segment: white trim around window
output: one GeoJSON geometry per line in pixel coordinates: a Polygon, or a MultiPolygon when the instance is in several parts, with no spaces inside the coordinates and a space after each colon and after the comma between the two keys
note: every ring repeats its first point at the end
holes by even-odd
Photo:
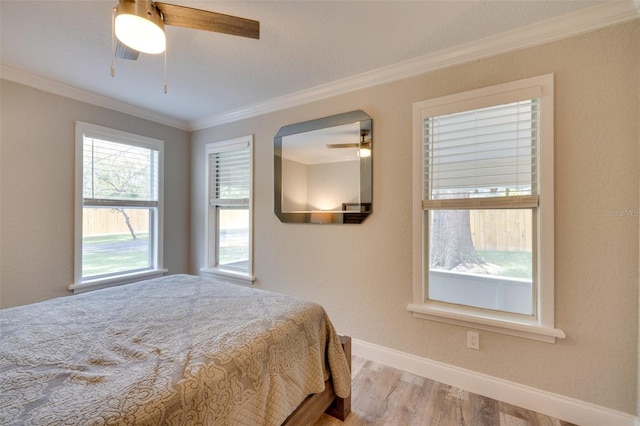
{"type": "Polygon", "coordinates": [[[205,147],[206,160],[205,223],[205,240],[204,265],[199,271],[208,274],[219,275],[242,284],[252,283],[255,279],[253,268],[253,134],[233,139],[209,143],[205,147]]]}
{"type": "MultiPolygon", "coordinates": [[[[541,76],[418,102],[413,105],[413,236],[413,299],[407,308],[415,317],[552,343],[558,338],[566,338],[564,331],[554,327],[554,195],[553,191],[554,87],[553,74],[541,76]],[[520,208],[532,208],[534,221],[533,286],[533,306],[531,314],[521,315],[497,309],[489,309],[469,306],[461,303],[450,303],[429,299],[429,233],[428,210],[446,207],[449,203],[449,209],[500,208],[502,199],[496,206],[488,206],[493,200],[472,198],[460,200],[425,201],[425,187],[433,177],[425,173],[424,128],[425,118],[496,106],[527,99],[538,99],[540,108],[537,175],[538,185],[520,208]],[[538,195],[538,203],[535,208],[529,205],[538,195]]],[[[522,197],[510,197],[518,200],[522,197]]]]}
{"type": "MultiPolygon", "coordinates": [[[[160,276],[168,272],[163,266],[164,160],[164,141],[79,121],[76,123],[75,142],[75,212],[74,235],[74,283],[67,288],[77,293],[108,287],[160,276]],[[108,261],[104,273],[97,268],[91,270],[82,262],[87,263],[89,257],[85,249],[85,212],[93,209],[106,211],[127,210],[139,212],[141,228],[146,235],[141,264],[133,264],[131,268],[110,268],[108,261]],[[124,185],[117,189],[123,193],[101,193],[94,188],[88,190],[84,185],[96,185],[97,179],[85,173],[85,157],[89,154],[93,159],[94,153],[85,153],[85,144],[100,143],[103,149],[114,148],[113,163],[126,163],[123,169],[130,168],[132,163],[145,162],[143,155],[148,155],[148,170],[141,166],[142,179],[139,175],[131,178],[143,180],[134,185],[124,185]],[[139,189],[144,188],[144,194],[130,191],[121,191],[125,186],[139,189]],[[115,153],[123,147],[128,147],[133,151],[129,154],[115,153]]],[[[98,233],[112,235],[118,232],[113,230],[113,224],[101,226],[98,233]]],[[[128,228],[134,233],[135,224],[128,228]]],[[[107,258],[109,254],[99,255],[107,258]]],[[[126,221],[129,227],[129,217],[126,221]]],[[[123,261],[117,260],[114,264],[123,261]]]]}

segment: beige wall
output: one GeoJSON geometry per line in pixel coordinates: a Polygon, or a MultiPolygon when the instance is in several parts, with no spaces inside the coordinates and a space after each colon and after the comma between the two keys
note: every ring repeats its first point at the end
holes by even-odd
{"type": "Polygon", "coordinates": [[[638,218],[632,214],[619,217],[607,212],[638,209],[639,180],[640,50],[640,20],[635,22],[554,43],[471,63],[194,133],[192,139],[192,270],[197,271],[203,264],[205,143],[251,134],[255,135],[255,265],[256,287],[299,295],[325,305],[338,331],[369,342],[630,413],[636,414],[638,315],[638,218]],[[567,339],[550,344],[481,331],[482,351],[465,349],[465,328],[415,318],[405,309],[412,297],[411,152],[412,102],[548,73],[555,73],[555,173],[556,325],[567,333],[567,339]],[[361,225],[341,226],[280,223],[273,211],[273,138],[280,126],[362,108],[374,119],[374,213],[361,225]]]}
{"type": "Polygon", "coordinates": [[[159,139],[165,140],[165,174],[164,265],[172,273],[189,272],[189,226],[190,144],[187,132],[48,93],[1,79],[1,102],[0,227],[1,231],[0,286],[0,306],[7,307],[68,295],[67,286],[73,282],[74,190],[75,124],[78,120],[159,139]]]}

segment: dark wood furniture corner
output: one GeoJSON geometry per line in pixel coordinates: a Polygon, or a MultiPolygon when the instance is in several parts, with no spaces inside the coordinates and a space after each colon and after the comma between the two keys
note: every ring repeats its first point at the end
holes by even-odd
{"type": "MultiPolygon", "coordinates": [[[[336,397],[336,398],[326,411],[326,413],[340,420],[344,421],[351,412],[351,394],[346,398],[336,397]]],[[[344,351],[348,362],[349,371],[351,371],[352,354],[351,351],[351,337],[347,336],[339,336],[344,351]]]]}

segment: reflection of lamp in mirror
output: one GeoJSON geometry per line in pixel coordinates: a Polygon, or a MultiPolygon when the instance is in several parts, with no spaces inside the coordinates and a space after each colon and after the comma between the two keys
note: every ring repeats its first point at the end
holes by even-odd
{"type": "Polygon", "coordinates": [[[322,224],[331,223],[331,213],[327,212],[319,211],[315,212],[310,213],[310,223],[322,224]]]}
{"type": "Polygon", "coordinates": [[[358,153],[359,158],[366,158],[371,156],[371,140],[365,141],[365,136],[369,135],[369,131],[368,129],[365,129],[361,130],[361,141],[358,153]]]}

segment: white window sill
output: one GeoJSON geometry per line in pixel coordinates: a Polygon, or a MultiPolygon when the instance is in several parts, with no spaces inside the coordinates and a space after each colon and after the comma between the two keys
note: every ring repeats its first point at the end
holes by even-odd
{"type": "Polygon", "coordinates": [[[560,329],[542,326],[534,319],[528,320],[514,315],[502,314],[497,312],[483,311],[461,307],[455,307],[431,302],[420,305],[416,304],[410,304],[406,307],[415,317],[477,329],[515,336],[554,344],[557,338],[566,339],[565,333],[560,329]]]}
{"type": "Polygon", "coordinates": [[[240,272],[228,269],[216,268],[201,268],[200,271],[206,274],[209,274],[224,277],[241,284],[252,284],[256,280],[255,276],[240,272]]]}
{"type": "Polygon", "coordinates": [[[157,278],[167,273],[168,269],[154,269],[108,277],[85,280],[79,283],[71,284],[67,288],[76,294],[108,287],[116,286],[146,279],[157,278]]]}

